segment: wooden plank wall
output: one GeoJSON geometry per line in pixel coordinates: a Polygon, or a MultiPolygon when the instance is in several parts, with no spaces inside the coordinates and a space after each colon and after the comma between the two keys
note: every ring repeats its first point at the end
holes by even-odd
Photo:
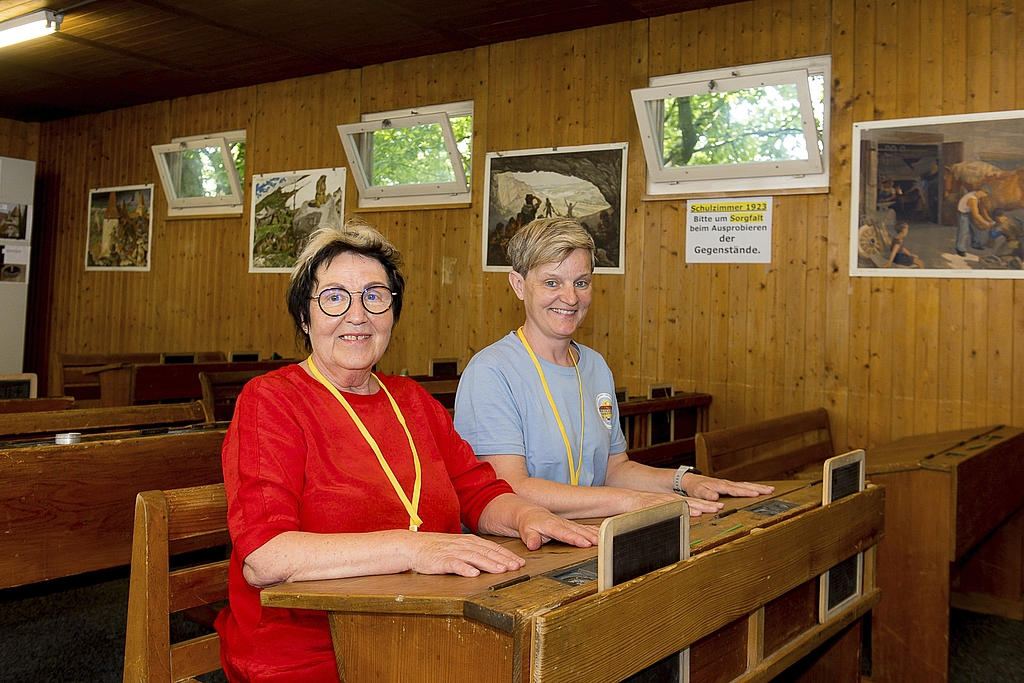
{"type": "Polygon", "coordinates": [[[28,123],[6,119],[0,119],[0,156],[30,160],[38,160],[40,124],[36,123],[28,123]]]}
{"type": "MultiPolygon", "coordinates": [[[[1024,424],[1024,281],[849,278],[848,261],[851,127],[855,121],[1024,107],[1024,48],[1019,47],[1024,0],[757,0],[701,10],[176,100],[42,124],[39,148],[41,168],[60,190],[46,200],[56,247],[49,350],[87,352],[256,349],[288,356],[298,353],[282,299],[288,276],[247,274],[249,207],[242,218],[164,220],[166,206],[158,187],[151,273],[84,273],[87,189],[158,181],[149,146],[177,136],[239,128],[248,129],[248,173],[347,165],[334,125],[358,120],[360,113],[470,99],[475,102],[472,206],[358,213],[389,236],[406,255],[409,286],[403,317],[380,367],[389,372],[425,373],[432,357],[458,357],[462,361],[522,322],[521,310],[503,274],[482,273],[479,264],[485,151],[627,141],[629,146],[626,275],[596,277],[594,306],[578,338],[606,355],[619,383],[643,394],[649,382],[674,381],[679,389],[712,393],[711,427],[741,424],[823,405],[831,411],[837,446],[870,446],[913,434],[991,423],[1024,424]],[[643,199],[645,170],[628,92],[654,75],[828,53],[833,54],[832,175],[830,194],[775,197],[773,259],[771,265],[686,265],[684,261],[684,201],[643,199]]],[[[355,186],[349,181],[346,208],[355,212],[355,186]]]]}

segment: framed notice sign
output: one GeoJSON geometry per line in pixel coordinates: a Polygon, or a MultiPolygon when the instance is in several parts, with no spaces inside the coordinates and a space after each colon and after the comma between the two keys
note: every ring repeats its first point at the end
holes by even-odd
{"type": "Polygon", "coordinates": [[[686,228],[686,263],[771,263],[772,209],[773,201],[770,196],[733,199],[691,200],[687,205],[686,228]]]}

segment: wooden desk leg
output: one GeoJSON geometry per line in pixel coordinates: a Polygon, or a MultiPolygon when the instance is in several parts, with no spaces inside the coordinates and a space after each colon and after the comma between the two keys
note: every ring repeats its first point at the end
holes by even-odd
{"type": "Polygon", "coordinates": [[[341,683],[364,683],[380,681],[416,681],[422,683],[450,683],[511,682],[513,678],[513,640],[511,635],[460,616],[406,614],[330,613],[329,617],[341,683]]]}
{"type": "Polygon", "coordinates": [[[873,610],[871,679],[877,683],[945,683],[948,678],[950,576],[949,558],[953,531],[952,486],[949,474],[922,470],[870,476],[872,483],[886,485],[885,536],[877,547],[876,581],[882,592],[881,602],[873,610]]]}

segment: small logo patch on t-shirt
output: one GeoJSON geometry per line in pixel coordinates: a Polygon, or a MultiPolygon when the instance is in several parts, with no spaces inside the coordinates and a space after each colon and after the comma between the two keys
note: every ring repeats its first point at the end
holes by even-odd
{"type": "Polygon", "coordinates": [[[611,431],[613,424],[613,397],[607,393],[601,393],[596,398],[596,405],[605,427],[611,431]]]}

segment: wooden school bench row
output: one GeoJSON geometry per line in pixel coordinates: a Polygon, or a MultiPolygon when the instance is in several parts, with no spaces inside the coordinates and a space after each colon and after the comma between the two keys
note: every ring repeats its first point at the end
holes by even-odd
{"type": "MultiPolygon", "coordinates": [[[[884,490],[876,487],[822,507],[821,484],[780,482],[772,500],[731,500],[726,531],[716,517],[703,518],[690,528],[692,556],[600,593],[596,592],[595,548],[579,549],[552,543],[531,554],[518,539],[491,539],[530,559],[529,570],[472,578],[407,574],[285,584],[263,590],[263,605],[328,611],[339,667],[347,681],[410,680],[429,682],[530,681],[540,683],[578,681],[619,681],[686,647],[691,681],[859,680],[862,619],[881,597],[873,582],[873,547],[882,534],[884,490]],[[866,550],[862,593],[827,619],[818,619],[818,576],[852,554],[866,550]],[[756,508],[759,503],[774,506],[772,515],[756,508]]],[[[169,557],[176,542],[205,540],[210,547],[224,543],[226,504],[222,485],[141,493],[137,498],[124,671],[124,682],[179,681],[220,668],[218,635],[214,633],[170,646],[169,614],[223,600],[227,593],[227,562],[215,561],[170,571],[169,557]]]]}
{"type": "MultiPolygon", "coordinates": [[[[879,548],[878,582],[888,596],[873,616],[874,681],[901,681],[908,668],[938,683],[946,680],[949,605],[1020,618],[1024,612],[1024,433],[1019,429],[998,427],[916,437],[867,451],[868,478],[888,487],[890,536],[879,548]]],[[[131,505],[138,491],[219,482],[223,429],[170,429],[170,433],[147,436],[141,431],[199,422],[205,415],[195,403],[96,410],[88,409],[0,416],[0,441],[18,435],[38,438],[62,431],[83,431],[82,443],[59,446],[8,445],[0,450],[0,500],[8,514],[0,538],[0,588],[126,564],[130,556],[131,505]],[[113,434],[89,433],[115,430],[135,430],[113,434]]],[[[815,411],[696,435],[697,463],[711,475],[761,479],[796,470],[796,476],[820,477],[817,461],[834,453],[825,410],[815,411]]]]}

